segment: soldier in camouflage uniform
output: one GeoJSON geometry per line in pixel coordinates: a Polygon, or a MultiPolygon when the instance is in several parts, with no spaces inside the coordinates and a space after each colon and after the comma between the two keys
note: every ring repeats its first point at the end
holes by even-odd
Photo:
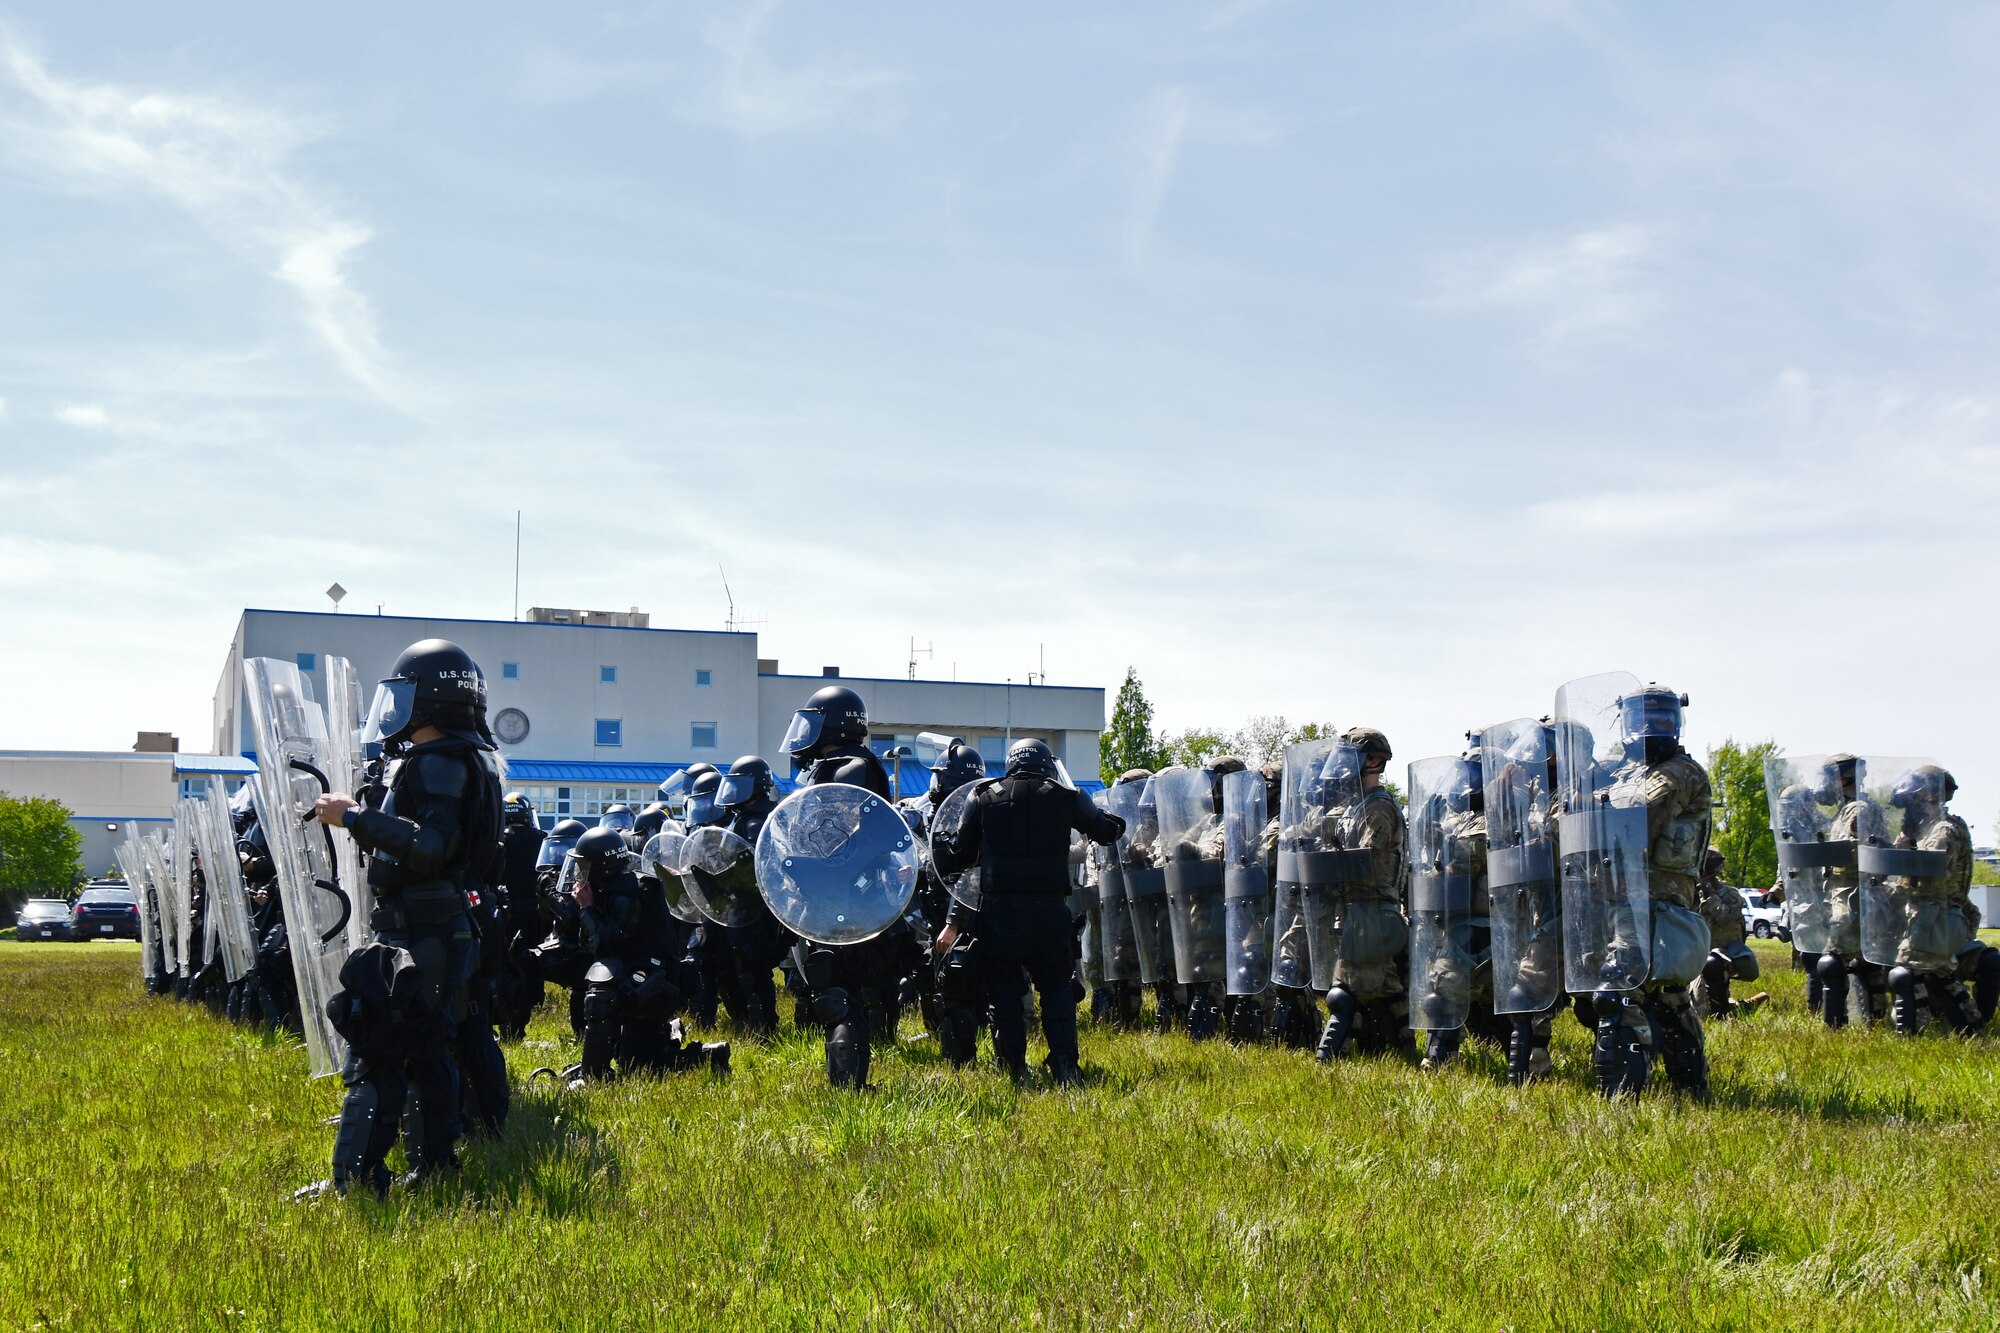
{"type": "Polygon", "coordinates": [[[1739,1002],[1731,999],[1731,980],[1755,981],[1761,972],[1757,957],[1747,945],[1743,918],[1748,906],[1740,890],[1721,878],[1726,860],[1720,851],[1711,847],[1706,853],[1703,876],[1697,885],[1697,909],[1709,925],[1710,952],[1700,978],[1691,989],[1699,1013],[1705,1017],[1725,1018],[1752,1011],[1769,1000],[1769,994],[1761,991],[1739,1002]]]}
{"type": "Polygon", "coordinates": [[[1248,768],[1240,756],[1226,755],[1211,757],[1192,775],[1174,769],[1155,777],[1155,806],[1159,809],[1161,859],[1168,872],[1168,904],[1177,978],[1182,992],[1186,1029],[1191,1039],[1202,1040],[1223,1031],[1225,1015],[1226,950],[1223,919],[1222,868],[1225,840],[1222,812],[1222,778],[1248,768]],[[1172,783],[1174,791],[1161,790],[1172,783]]]}
{"type": "Polygon", "coordinates": [[[1660,945],[1663,925],[1683,944],[1706,931],[1695,911],[1698,878],[1712,828],[1711,788],[1706,769],[1679,745],[1682,698],[1654,684],[1619,699],[1624,761],[1611,775],[1605,794],[1610,811],[1645,811],[1646,878],[1651,910],[1644,921],[1622,911],[1600,965],[1605,985],[1592,996],[1596,1030],[1594,1061],[1599,1091],[1607,1096],[1636,1095],[1644,1086],[1656,1047],[1675,1089],[1702,1100],[1708,1097],[1708,1068],[1703,1031],[1687,986],[1699,973],[1706,947],[1690,958],[1664,957],[1660,945]],[[1613,978],[1633,976],[1644,956],[1641,931],[1652,933],[1651,970],[1635,989],[1613,989],[1613,978]]]}
{"type": "MultiPolygon", "coordinates": [[[[1488,835],[1479,750],[1476,746],[1461,757],[1457,778],[1442,796],[1446,809],[1435,821],[1438,846],[1424,853],[1425,864],[1446,879],[1462,880],[1467,890],[1464,905],[1452,908],[1441,948],[1424,959],[1424,976],[1412,975],[1412,1002],[1436,1008],[1425,1031],[1421,1068],[1436,1069],[1455,1059],[1468,1029],[1477,1037],[1494,1039],[1491,957],[1490,907],[1487,880],[1488,835]]],[[[1413,864],[1410,915],[1414,938],[1418,921],[1417,866],[1413,864]]],[[[1412,766],[1412,800],[1415,796],[1417,766],[1412,766]]],[[[1419,962],[1413,937],[1412,966],[1419,962]]],[[[1417,820],[1411,819],[1413,837],[1417,820]]]]}
{"type": "Polygon", "coordinates": [[[1510,747],[1497,750],[1481,748],[1490,854],[1517,859],[1546,847],[1548,859],[1543,870],[1524,866],[1511,872],[1522,878],[1495,891],[1489,873],[1489,900],[1496,892],[1505,896],[1492,909],[1506,912],[1505,928],[1518,940],[1518,973],[1501,999],[1511,1028],[1508,1042],[1510,1083],[1519,1086],[1545,1078],[1553,1071],[1549,1050],[1554,1019],[1571,1003],[1564,985],[1561,887],[1554,868],[1560,865],[1559,826],[1552,796],[1557,786],[1554,728],[1546,717],[1531,725],[1528,720],[1487,728],[1488,739],[1504,733],[1510,747]]]}
{"type": "MultiPolygon", "coordinates": [[[[1852,859],[1827,869],[1828,943],[1814,970],[1822,989],[1821,1015],[1829,1028],[1844,1027],[1850,1016],[1850,994],[1857,985],[1861,988],[1862,1011],[1870,1022],[1883,1017],[1887,1010],[1887,968],[1863,959],[1861,940],[1860,878],[1856,864],[1852,859]]],[[[1815,797],[1821,805],[1839,807],[1825,833],[1827,841],[1859,845],[1887,841],[1887,821],[1883,811],[1865,791],[1865,764],[1855,755],[1837,754],[1827,759],[1815,797]]]]}
{"type": "Polygon", "coordinates": [[[1934,765],[1923,765],[1898,778],[1890,800],[1905,813],[1895,850],[1921,854],[1906,864],[1906,873],[1889,876],[1883,888],[1902,915],[1895,962],[1888,975],[1896,1032],[1914,1036],[1933,1014],[1964,1036],[1981,1028],[1984,1018],[1959,974],[1960,958],[1977,939],[1967,916],[1972,856],[1971,840],[1966,822],[1944,808],[1957,789],[1951,773],[1934,765]]]}
{"type": "Polygon", "coordinates": [[[1340,883],[1334,980],[1327,996],[1328,1017],[1315,1054],[1322,1063],[1343,1056],[1351,1040],[1366,1051],[1408,1050],[1409,1025],[1401,954],[1408,938],[1403,908],[1407,853],[1404,813],[1383,784],[1383,774],[1393,753],[1384,732],[1357,726],[1342,734],[1341,743],[1359,752],[1358,798],[1328,809],[1325,842],[1342,850],[1370,853],[1371,868],[1360,878],[1340,883]]]}

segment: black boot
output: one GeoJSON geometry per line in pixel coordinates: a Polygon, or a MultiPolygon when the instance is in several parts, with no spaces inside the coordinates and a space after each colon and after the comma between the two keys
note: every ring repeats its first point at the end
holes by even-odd
{"type": "Polygon", "coordinates": [[[1818,958],[1813,973],[1814,978],[1820,989],[1820,1014],[1827,1028],[1837,1030],[1845,1027],[1849,1019],[1849,974],[1844,960],[1837,953],[1827,952],[1818,958]]]}
{"type": "Polygon", "coordinates": [[[1158,1035],[1166,1035],[1183,1025],[1184,1015],[1180,1003],[1174,998],[1171,986],[1163,983],[1155,987],[1156,1009],[1154,1032],[1158,1035]]]}
{"type": "Polygon", "coordinates": [[[1187,1033],[1191,1040],[1201,1041],[1214,1037],[1222,1026],[1222,1015],[1220,1007],[1214,997],[1205,991],[1198,991],[1189,998],[1186,1015],[1187,1033]]]}
{"type": "Polygon", "coordinates": [[[1978,1016],[1978,1024],[1982,1027],[1991,1022],[2000,1003],[2000,949],[1987,947],[1976,962],[1973,972],[1972,995],[1978,1016]]]}
{"type": "Polygon", "coordinates": [[[1546,1035],[1538,1039],[1537,1028],[1538,1016],[1531,1014],[1514,1014],[1509,1045],[1508,1077],[1511,1085],[1518,1088],[1546,1077],[1545,1072],[1537,1070],[1534,1057],[1538,1047],[1546,1048],[1546,1035]]]}
{"type": "Polygon", "coordinates": [[[1358,1010],[1358,1001],[1352,992],[1343,986],[1336,985],[1327,995],[1328,1017],[1319,1039],[1315,1054],[1318,1062],[1327,1063],[1343,1055],[1352,1035],[1358,1010]]]}
{"type": "Polygon", "coordinates": [[[1627,992],[1598,992],[1593,998],[1593,1010],[1596,1020],[1593,1060],[1598,1092],[1605,1097],[1636,1096],[1643,1090],[1649,1073],[1650,1055],[1645,1033],[1649,1021],[1627,992]]]}
{"type": "Polygon", "coordinates": [[[1928,1016],[1924,1011],[1920,993],[1921,979],[1913,969],[1900,965],[1890,969],[1887,978],[1887,987],[1891,997],[1893,1026],[1896,1033],[1903,1036],[1917,1036],[1926,1024],[1928,1016]]]}
{"type": "Polygon", "coordinates": [[[1420,1067],[1427,1069],[1436,1069],[1454,1061],[1458,1056],[1464,1034],[1464,1027],[1427,1030],[1424,1037],[1424,1052],[1420,1067]]]}
{"type": "Polygon", "coordinates": [[[845,1016],[828,1026],[825,1045],[828,1078],[832,1086],[866,1090],[871,1057],[868,1013],[861,1005],[850,1005],[845,1016]]]}
{"type": "Polygon", "coordinates": [[[1657,1033],[1664,1071],[1673,1087],[1681,1093],[1698,1101],[1707,1102],[1710,1096],[1704,1034],[1691,998],[1684,989],[1672,988],[1660,991],[1646,1009],[1657,1033]]]}

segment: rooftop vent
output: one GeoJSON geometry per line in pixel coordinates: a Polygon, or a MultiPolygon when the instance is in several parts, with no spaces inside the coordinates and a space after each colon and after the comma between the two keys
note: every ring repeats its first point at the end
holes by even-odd
{"type": "Polygon", "coordinates": [[[133,749],[139,753],[178,753],[178,740],[172,733],[139,731],[133,749]]]}
{"type": "Polygon", "coordinates": [[[597,627],[650,628],[650,615],[635,607],[625,612],[539,607],[530,607],[527,620],[534,623],[579,625],[597,627]]]}
{"type": "Polygon", "coordinates": [[[775,675],[779,673],[779,660],[759,658],[757,662],[757,669],[760,675],[775,675]]]}
{"type": "Polygon", "coordinates": [[[841,674],[839,666],[823,666],[822,671],[822,676],[829,678],[838,678],[841,674]]]}

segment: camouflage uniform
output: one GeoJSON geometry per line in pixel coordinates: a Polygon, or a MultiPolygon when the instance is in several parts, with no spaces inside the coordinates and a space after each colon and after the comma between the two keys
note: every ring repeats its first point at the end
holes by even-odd
{"type": "Polygon", "coordinates": [[[1452,1013],[1468,1012],[1463,1028],[1426,1030],[1423,1067],[1434,1068],[1454,1058],[1463,1035],[1469,1031],[1477,1037],[1497,1040],[1493,1012],[1490,915],[1487,869],[1487,820],[1482,812],[1465,809],[1446,816],[1441,827],[1451,854],[1440,869],[1448,875],[1466,875],[1470,882],[1470,904],[1465,920],[1450,928],[1447,948],[1432,958],[1424,994],[1441,998],[1452,1013]]]}
{"type": "MultiPolygon", "coordinates": [[[[1321,845],[1371,853],[1367,874],[1332,886],[1337,905],[1333,984],[1327,995],[1329,1016],[1316,1053],[1321,1061],[1341,1056],[1351,1036],[1364,1051],[1408,1050],[1409,1025],[1404,975],[1408,927],[1403,911],[1407,866],[1407,830],[1402,810],[1384,786],[1365,789],[1352,803],[1328,812],[1321,845]]],[[[1359,749],[1365,760],[1391,758],[1387,741],[1378,730],[1354,728],[1343,734],[1342,743],[1359,749]]]]}
{"type": "Polygon", "coordinates": [[[1726,1017],[1753,1009],[1769,999],[1763,992],[1739,1003],[1730,999],[1731,980],[1753,981],[1761,973],[1758,960],[1747,944],[1743,917],[1748,905],[1740,890],[1721,878],[1720,854],[1710,851],[1711,868],[1697,884],[1698,910],[1709,926],[1710,954],[1703,967],[1702,975],[1691,990],[1698,1012],[1706,1017],[1726,1017]]]}
{"type": "MultiPolygon", "coordinates": [[[[1963,820],[1943,809],[1941,800],[1912,807],[1895,846],[1941,857],[1939,873],[1889,876],[1884,887],[1903,916],[1896,943],[1896,964],[1889,972],[1889,988],[1894,998],[1896,1031],[1913,1036],[1933,1013],[1964,1035],[1983,1027],[1986,1017],[1960,977],[1961,958],[1973,959],[1973,973],[1984,951],[1967,916],[1972,858],[1970,831],[1963,820]]],[[[1952,783],[1948,775],[1934,769],[1944,784],[1952,783]]]]}

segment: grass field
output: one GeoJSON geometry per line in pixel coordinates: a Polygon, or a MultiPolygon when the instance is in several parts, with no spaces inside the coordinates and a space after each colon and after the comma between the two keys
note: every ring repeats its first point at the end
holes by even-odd
{"type": "MultiPolygon", "coordinates": [[[[1651,1092],[1638,1105],[1606,1106],[1590,1094],[1586,1034],[1568,1017],[1559,1022],[1556,1082],[1519,1093],[1504,1087],[1497,1054],[1472,1050],[1460,1069],[1432,1076],[1390,1059],[1322,1068],[1301,1054],[1084,1032],[1085,1090],[1018,1092],[996,1074],[949,1072],[922,1041],[877,1059],[877,1094],[836,1095],[824,1087],[818,1043],[794,1038],[740,1053],[729,1083],[692,1078],[520,1096],[504,1140],[470,1145],[460,1184],[375,1200],[290,1204],[290,1189],[325,1172],[338,1084],[306,1080],[302,1051],[140,992],[133,945],[0,945],[0,1324],[71,1328],[1135,1327],[1139,1328],[1996,1329],[2000,1304],[1986,1274],[2000,1245],[2000,1042],[1827,1033],[1810,1021],[1781,945],[1759,945],[1775,1006],[1710,1035],[1716,1103],[1697,1108],[1651,1092]]],[[[568,1057],[567,1030],[546,1006],[525,1046],[508,1052],[516,1078],[568,1057]]]]}

